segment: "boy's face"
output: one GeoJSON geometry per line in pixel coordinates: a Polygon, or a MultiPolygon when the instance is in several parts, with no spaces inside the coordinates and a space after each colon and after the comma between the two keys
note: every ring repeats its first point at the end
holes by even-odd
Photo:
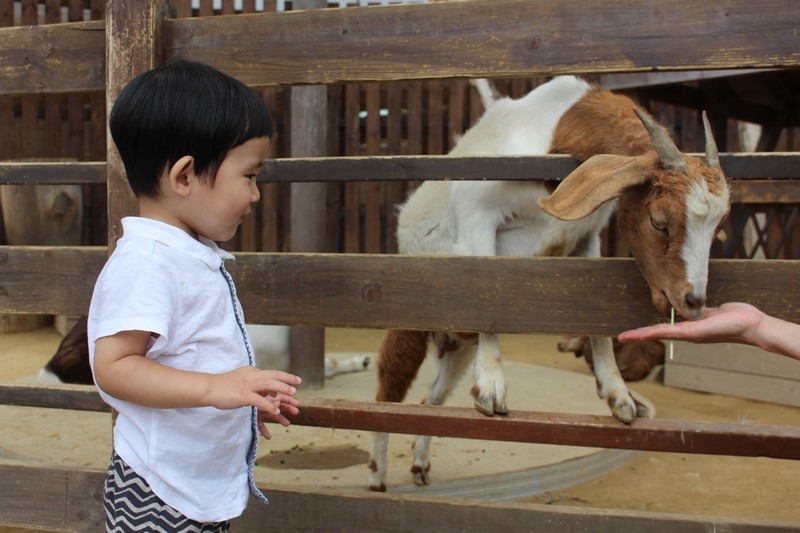
{"type": "Polygon", "coordinates": [[[218,170],[213,187],[208,183],[201,185],[191,201],[193,202],[191,221],[186,221],[194,232],[211,240],[221,242],[229,240],[234,236],[245,215],[251,211],[251,204],[259,200],[260,194],[256,184],[256,179],[269,153],[270,141],[266,136],[251,139],[229,151],[218,170]]]}

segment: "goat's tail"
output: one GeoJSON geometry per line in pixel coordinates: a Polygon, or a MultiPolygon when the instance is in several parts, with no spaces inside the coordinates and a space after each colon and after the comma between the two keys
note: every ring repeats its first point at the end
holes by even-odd
{"type": "Polygon", "coordinates": [[[429,333],[423,331],[389,329],[386,334],[381,345],[377,364],[378,390],[376,397],[376,401],[402,402],[408,390],[416,377],[418,371],[427,353],[429,333]]]}
{"type": "Polygon", "coordinates": [[[472,79],[468,81],[478,92],[485,110],[488,110],[501,96],[499,92],[491,81],[484,78],[472,79]]]}

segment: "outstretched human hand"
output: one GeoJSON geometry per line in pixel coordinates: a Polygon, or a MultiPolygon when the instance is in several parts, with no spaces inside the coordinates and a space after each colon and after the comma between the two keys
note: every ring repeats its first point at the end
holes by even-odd
{"type": "Polygon", "coordinates": [[[703,318],[695,321],[684,321],[673,324],[665,323],[640,328],[623,332],[619,336],[619,342],[665,339],[683,340],[700,343],[734,342],[738,343],[753,344],[753,335],[766,315],[755,307],[745,303],[734,302],[723,304],[717,308],[709,307],[705,309],[703,318]]]}
{"type": "Polygon", "coordinates": [[[800,325],[782,320],[767,314],[749,304],[736,302],[722,304],[719,308],[706,308],[703,318],[695,321],[687,321],[674,324],[659,324],[622,332],[618,337],[620,342],[657,339],[683,340],[698,343],[732,342],[753,345],[768,351],[794,358],[800,360],[800,325]]]}

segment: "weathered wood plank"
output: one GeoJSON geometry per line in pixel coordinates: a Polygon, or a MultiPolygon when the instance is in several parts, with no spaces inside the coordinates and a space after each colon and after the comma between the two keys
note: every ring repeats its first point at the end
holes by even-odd
{"type": "MultiPolygon", "coordinates": [[[[631,259],[423,257],[405,256],[289,255],[239,254],[239,260],[233,266],[249,321],[345,327],[429,329],[564,334],[585,333],[615,335],[625,329],[660,320],[650,302],[649,291],[631,259]]],[[[800,323],[800,311],[795,296],[800,290],[796,263],[791,261],[752,261],[712,260],[709,275],[709,303],[713,305],[732,300],[749,301],[771,314],[800,323]]]]}
{"type": "MultiPolygon", "coordinates": [[[[443,531],[517,531],[523,523],[524,529],[538,531],[591,531],[597,533],[613,533],[630,530],[645,530],[655,533],[687,532],[702,533],[715,529],[735,533],[757,530],[766,533],[795,531],[796,525],[771,522],[690,516],[674,514],[592,509],[533,504],[448,500],[434,500],[417,496],[308,488],[300,486],[267,485],[262,487],[272,503],[267,506],[251,501],[243,515],[232,522],[232,529],[246,533],[264,532],[265,524],[281,524],[280,531],[329,531],[334,529],[356,532],[428,530],[443,531]]],[[[84,469],[72,469],[5,461],[0,464],[0,523],[40,529],[62,529],[76,531],[96,531],[102,529],[103,517],[101,493],[105,472],[84,469]]]]}
{"type": "MultiPolygon", "coordinates": [[[[163,32],[164,24],[169,16],[175,16],[168,0],[150,0],[143,2],[107,2],[105,16],[105,57],[106,69],[105,84],[106,116],[110,114],[119,93],[133,78],[163,63],[163,32]]],[[[107,144],[108,242],[112,250],[122,233],[121,219],[125,216],[138,213],[138,205],[126,179],[122,161],[113,141],[109,138],[107,144]]]]}
{"type": "MultiPolygon", "coordinates": [[[[307,181],[440,180],[448,179],[457,180],[541,180],[562,179],[575,169],[580,163],[569,155],[513,156],[468,156],[464,157],[438,156],[411,156],[344,157],[267,160],[258,181],[299,182],[307,181]]],[[[720,153],[720,163],[729,180],[800,180],[800,154],[793,152],[774,153],[720,153]]],[[[789,188],[794,186],[786,182],[783,187],[789,188]]]]}
{"type": "Polygon", "coordinates": [[[795,31],[800,15],[793,0],[723,0],[716,2],[686,0],[679,9],[668,8],[659,0],[599,0],[588,3],[581,0],[479,0],[468,2],[449,2],[222,17],[171,20],[167,24],[167,55],[211,63],[252,85],[331,83],[347,81],[385,81],[402,79],[492,76],[511,76],[570,73],[597,73],[703,69],[789,67],[800,64],[800,38],[795,31]]]}
{"type": "MultiPolygon", "coordinates": [[[[177,56],[204,61],[219,67],[253,85],[292,84],[483,76],[512,76],[566,73],[597,73],[703,69],[793,67],[800,63],[800,50],[794,30],[799,18],[792,0],[765,0],[756,4],[745,0],[728,0],[714,3],[692,0],[680,10],[664,9],[659,0],[603,0],[587,5],[579,0],[543,0],[535,3],[524,0],[482,0],[471,2],[450,2],[340,10],[329,10],[173,19],[167,21],[167,57],[177,56]]],[[[0,29],[0,93],[9,94],[103,90],[105,86],[104,57],[105,41],[103,20],[0,29]]],[[[121,36],[137,33],[125,30],[121,36]]]]}
{"type": "MultiPolygon", "coordinates": [[[[340,157],[268,159],[257,180],[262,183],[285,182],[390,181],[441,180],[445,179],[460,180],[538,180],[561,179],[578,167],[578,161],[566,155],[518,156],[472,156],[464,157],[412,155],[404,156],[340,157]]],[[[737,183],[764,179],[764,183],[741,183],[742,195],[750,198],[763,191],[771,204],[792,191],[800,180],[800,154],[795,152],[773,153],[720,153],[721,164],[730,180],[737,183]],[[769,187],[774,187],[778,192],[770,194],[769,187]]],[[[107,181],[106,162],[42,162],[0,162],[0,184],[98,184],[107,181]]]]}
{"type": "Polygon", "coordinates": [[[105,85],[105,64],[104,60],[105,34],[103,20],[34,26],[9,27],[0,29],[0,94],[21,94],[75,92],[103,90],[105,85]]]}
{"type": "Polygon", "coordinates": [[[95,386],[79,385],[47,385],[38,383],[33,385],[22,385],[17,383],[0,381],[0,405],[5,405],[62,409],[99,412],[110,412],[112,408],[100,398],[95,386]]]}
{"type": "MultiPolygon", "coordinates": [[[[341,399],[318,398],[304,401],[299,415],[290,418],[293,424],[304,426],[503,441],[670,452],[758,457],[800,460],[800,428],[792,426],[706,422],[660,419],[637,419],[633,425],[626,425],[609,416],[523,411],[515,411],[507,416],[487,417],[470,408],[372,402],[359,402],[341,399]]],[[[0,404],[108,412],[110,408],[100,400],[98,393],[89,387],[50,386],[46,387],[0,382],[0,404]]]]}
{"type": "Polygon", "coordinates": [[[104,473],[83,469],[56,468],[20,462],[2,461],[0,467],[0,522],[4,524],[64,531],[103,531],[104,517],[102,502],[102,496],[104,473]]]}
{"type": "Polygon", "coordinates": [[[686,453],[800,459],[800,428],[789,426],[745,424],[659,419],[638,419],[631,425],[625,425],[610,416],[515,411],[506,416],[487,417],[471,408],[434,406],[324,399],[305,401],[300,414],[291,418],[293,424],[320,427],[480,439],[488,440],[686,453]]]}
{"type": "Polygon", "coordinates": [[[34,313],[80,315],[88,313],[89,303],[95,281],[107,258],[107,249],[103,247],[0,247],[0,308],[9,313],[34,313]]]}
{"type": "MultiPolygon", "coordinates": [[[[649,291],[631,259],[424,257],[414,256],[347,254],[271,254],[237,253],[237,261],[230,265],[249,322],[308,326],[394,328],[616,335],[619,331],[660,320],[650,302],[649,291]]],[[[105,261],[106,248],[0,247],[0,312],[86,314],[94,281],[105,261]]],[[[751,302],[770,314],[800,323],[800,309],[794,296],[800,292],[796,261],[712,260],[709,275],[709,301],[711,305],[734,300],[751,302]]]]}

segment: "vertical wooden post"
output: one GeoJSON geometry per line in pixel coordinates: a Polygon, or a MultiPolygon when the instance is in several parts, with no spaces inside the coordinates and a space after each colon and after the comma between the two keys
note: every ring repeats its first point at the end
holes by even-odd
{"type": "MultiPolygon", "coordinates": [[[[327,88],[323,86],[292,87],[291,96],[291,157],[314,157],[327,155],[327,88]]],[[[325,252],[330,246],[325,242],[326,228],[326,195],[327,187],[325,183],[292,183],[291,188],[291,251],[296,252],[325,252]]],[[[324,328],[292,327],[290,336],[291,372],[302,377],[306,387],[317,388],[324,386],[324,328]]],[[[313,9],[327,7],[327,0],[294,0],[293,9],[313,9]]]]}
{"type": "MultiPolygon", "coordinates": [[[[135,76],[153,68],[163,61],[163,48],[162,29],[163,23],[170,15],[169,0],[147,0],[136,2],[122,2],[111,0],[106,0],[105,20],[106,50],[106,114],[110,113],[114,103],[121,89],[135,76]]],[[[120,156],[109,134],[107,143],[108,203],[108,240],[109,254],[114,249],[117,239],[122,235],[121,220],[124,216],[139,214],[135,197],[129,188],[120,156]]]]}

